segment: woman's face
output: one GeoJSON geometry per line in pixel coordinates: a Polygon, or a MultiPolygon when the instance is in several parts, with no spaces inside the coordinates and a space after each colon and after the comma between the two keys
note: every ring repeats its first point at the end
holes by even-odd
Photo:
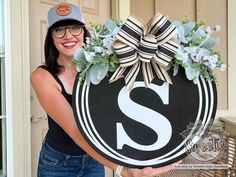
{"type": "Polygon", "coordinates": [[[72,58],[75,52],[75,51],[78,47],[82,47],[84,40],[84,31],[83,26],[81,26],[74,24],[76,25],[61,26],[56,28],[52,30],[52,36],[54,43],[55,46],[59,52],[59,56],[63,56],[72,58]]]}

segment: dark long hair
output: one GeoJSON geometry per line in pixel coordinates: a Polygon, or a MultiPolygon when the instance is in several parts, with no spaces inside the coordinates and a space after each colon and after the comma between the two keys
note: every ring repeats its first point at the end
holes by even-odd
{"type": "MultiPolygon", "coordinates": [[[[44,47],[45,63],[48,68],[49,71],[54,74],[59,74],[62,68],[62,66],[58,64],[57,59],[59,55],[59,51],[56,48],[53,41],[52,34],[52,29],[56,27],[63,26],[71,25],[73,24],[77,24],[79,23],[81,25],[78,21],[72,20],[64,20],[66,21],[61,21],[56,23],[49,28],[47,32],[47,34],[45,40],[44,47]]],[[[86,42],[85,39],[86,37],[90,37],[90,33],[89,32],[86,28],[87,27],[83,27],[84,31],[84,42],[86,42]]]]}

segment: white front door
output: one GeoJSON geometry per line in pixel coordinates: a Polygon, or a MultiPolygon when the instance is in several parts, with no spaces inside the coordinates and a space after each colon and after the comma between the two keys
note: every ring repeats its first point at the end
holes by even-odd
{"type": "MultiPolygon", "coordinates": [[[[44,63],[44,40],[46,35],[47,29],[47,24],[46,19],[48,10],[54,5],[60,2],[63,2],[63,0],[29,0],[29,6],[30,10],[29,14],[30,20],[30,64],[31,72],[40,65],[44,63]]],[[[47,123],[47,118],[45,113],[38,101],[35,92],[31,86],[31,137],[32,145],[31,143],[32,157],[32,177],[36,177],[37,173],[37,166],[39,153],[41,146],[43,140],[48,128],[47,123]]],[[[80,7],[84,13],[85,19],[88,25],[90,22],[99,23],[103,23],[106,19],[110,18],[110,12],[111,6],[109,0],[67,0],[66,2],[72,3],[80,7]]],[[[113,176],[111,170],[106,170],[106,176],[109,177],[113,176]]]]}

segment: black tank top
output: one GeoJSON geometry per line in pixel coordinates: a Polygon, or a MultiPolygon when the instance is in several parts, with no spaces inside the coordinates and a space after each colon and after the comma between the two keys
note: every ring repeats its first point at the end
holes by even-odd
{"type": "MultiPolygon", "coordinates": [[[[56,150],[62,153],[74,156],[81,155],[85,154],[86,152],[77,145],[67,134],[49,115],[47,115],[48,119],[48,124],[49,128],[45,138],[45,142],[50,146],[56,150]]],[[[62,82],[61,81],[58,77],[57,75],[51,73],[54,78],[59,84],[61,86],[62,90],[61,92],[71,106],[72,106],[72,95],[67,93],[62,82]]],[[[47,66],[44,65],[40,66],[40,67],[48,71],[49,71],[47,67],[47,66]]]]}

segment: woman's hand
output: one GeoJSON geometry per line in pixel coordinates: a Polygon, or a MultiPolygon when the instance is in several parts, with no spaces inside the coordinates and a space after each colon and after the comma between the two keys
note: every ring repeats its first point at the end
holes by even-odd
{"type": "Polygon", "coordinates": [[[124,177],[154,177],[167,172],[173,169],[175,165],[179,164],[183,161],[179,161],[177,162],[176,162],[172,164],[167,165],[167,166],[156,168],[148,167],[141,169],[130,168],[124,167],[121,172],[121,176],[124,177]]]}

